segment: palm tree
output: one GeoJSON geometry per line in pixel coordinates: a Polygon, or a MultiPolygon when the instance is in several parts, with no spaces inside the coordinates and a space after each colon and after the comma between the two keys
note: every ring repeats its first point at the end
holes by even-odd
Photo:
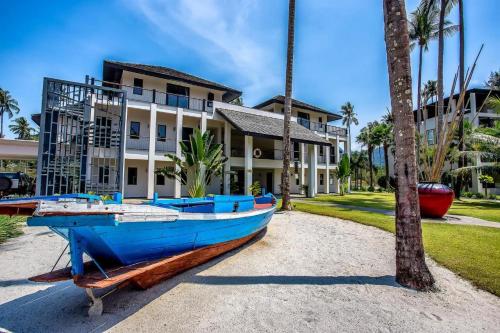
{"type": "MultiPolygon", "coordinates": [[[[447,24],[446,18],[447,14],[451,11],[452,7],[456,2],[456,0],[440,0],[439,14],[438,35],[438,62],[437,85],[437,96],[438,102],[437,113],[438,117],[437,136],[440,143],[441,140],[439,139],[442,133],[443,122],[444,106],[444,98],[443,77],[444,63],[443,65],[444,57],[444,37],[457,31],[457,26],[455,26],[449,33],[445,28],[447,24]]],[[[439,0],[426,0],[434,4],[439,0]]]]}
{"type": "Polygon", "coordinates": [[[238,106],[242,106],[244,105],[243,100],[244,99],[240,96],[230,102],[230,104],[236,105],[238,106]]]}
{"type": "Polygon", "coordinates": [[[174,154],[166,154],[166,156],[172,159],[176,167],[169,166],[161,169],[155,170],[157,174],[165,175],[166,177],[176,179],[188,187],[188,192],[191,197],[204,197],[206,194],[206,186],[210,184],[213,178],[221,175],[224,164],[227,160],[223,155],[223,145],[213,143],[214,136],[208,130],[203,133],[197,127],[189,139],[189,145],[181,141],[180,145],[184,161],[174,154]]]}
{"type": "Polygon", "coordinates": [[[351,153],[351,132],[350,128],[351,124],[353,124],[357,126],[359,123],[357,118],[357,114],[354,111],[354,107],[349,101],[342,105],[341,107],[343,119],[342,124],[346,126],[348,131],[349,149],[349,157],[351,153]]]}
{"type": "Polygon", "coordinates": [[[377,139],[375,141],[380,143],[383,147],[384,154],[385,174],[386,185],[385,188],[388,189],[389,187],[389,163],[388,158],[389,148],[393,141],[393,127],[391,123],[386,122],[382,122],[377,125],[374,129],[374,135],[377,139]]]}
{"type": "Polygon", "coordinates": [[[9,129],[15,134],[17,135],[17,139],[27,140],[31,140],[32,138],[32,133],[36,130],[30,126],[25,116],[14,119],[13,124],[9,125],[9,129]]]}
{"type": "Polygon", "coordinates": [[[373,152],[376,145],[377,145],[376,138],[373,134],[373,128],[379,123],[375,122],[370,123],[360,131],[359,135],[356,137],[356,141],[362,145],[367,147],[368,159],[368,164],[370,184],[370,188],[373,189],[373,152]]]}
{"type": "Polygon", "coordinates": [[[395,148],[396,206],[396,281],[402,285],[420,290],[427,290],[433,287],[434,280],[425,262],[417,187],[417,172],[415,148],[415,127],[413,117],[410,53],[410,45],[404,0],[383,0],[384,14],[385,38],[392,112],[394,119],[395,148]]]}
{"type": "MultiPolygon", "coordinates": [[[[460,68],[459,77],[460,91],[462,91],[464,87],[465,81],[465,61],[464,56],[465,48],[464,25],[463,4],[463,0],[458,0],[459,14],[459,70],[460,68]]],[[[463,107],[460,111],[460,118],[458,138],[459,142],[459,151],[465,151],[464,134],[464,116],[465,110],[463,107]]],[[[458,200],[461,195],[461,191],[463,180],[461,174],[457,178],[455,189],[455,196],[458,200]]],[[[463,156],[459,158],[458,163],[459,168],[466,166],[467,162],[466,158],[467,157],[463,156]]]]}
{"type": "Polygon", "coordinates": [[[491,88],[496,90],[500,89],[500,70],[493,72],[491,72],[488,80],[485,84],[491,88]]]}
{"type": "Polygon", "coordinates": [[[9,119],[13,117],[13,115],[18,113],[20,109],[19,110],[18,102],[11,96],[9,91],[0,88],[0,138],[4,137],[3,130],[3,119],[5,114],[7,114],[9,118],[9,119]]]}
{"type": "Polygon", "coordinates": [[[292,92],[293,68],[294,31],[295,7],[295,0],[289,0],[288,25],[287,48],[286,73],[284,111],[283,151],[283,155],[282,188],[282,203],[281,210],[291,210],[292,208],[290,197],[290,176],[289,172],[290,164],[290,150],[291,152],[290,131],[291,108],[292,102],[291,98],[292,92]]]}

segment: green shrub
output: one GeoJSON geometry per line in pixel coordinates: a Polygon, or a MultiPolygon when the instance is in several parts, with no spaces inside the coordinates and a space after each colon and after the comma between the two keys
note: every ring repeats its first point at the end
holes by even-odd
{"type": "Polygon", "coordinates": [[[374,192],[375,190],[373,186],[369,186],[367,190],[370,192],[374,192]]]}
{"type": "Polygon", "coordinates": [[[473,197],[473,193],[471,192],[464,192],[463,191],[462,196],[466,198],[471,198],[473,197]]]}
{"type": "Polygon", "coordinates": [[[475,193],[474,196],[476,199],[483,199],[484,197],[485,196],[481,193],[475,193]]]}
{"type": "Polygon", "coordinates": [[[494,194],[489,194],[488,197],[488,199],[495,200],[497,199],[496,195],[494,194]]]}

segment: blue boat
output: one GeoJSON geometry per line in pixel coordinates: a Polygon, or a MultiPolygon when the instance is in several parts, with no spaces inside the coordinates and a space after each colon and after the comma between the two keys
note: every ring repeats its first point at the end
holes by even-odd
{"type": "Polygon", "coordinates": [[[77,194],[73,195],[4,200],[0,200],[0,214],[32,214],[27,221],[28,226],[46,226],[67,240],[70,248],[71,268],[54,271],[32,278],[32,280],[47,282],[72,278],[78,286],[88,288],[102,288],[128,281],[132,281],[142,288],[146,288],[166,278],[197,265],[243,244],[251,239],[267,226],[276,208],[276,199],[271,193],[258,198],[251,196],[230,196],[218,195],[201,198],[165,199],[154,199],[143,204],[123,204],[117,195],[113,201],[102,202],[98,196],[77,194]],[[84,263],[84,255],[88,256],[91,260],[84,263]]]}

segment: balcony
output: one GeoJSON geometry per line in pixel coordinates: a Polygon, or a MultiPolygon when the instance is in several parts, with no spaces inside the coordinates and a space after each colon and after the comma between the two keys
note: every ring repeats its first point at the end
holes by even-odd
{"type": "Polygon", "coordinates": [[[297,118],[297,123],[304,127],[305,127],[313,131],[319,132],[322,133],[327,133],[331,135],[347,136],[347,130],[344,128],[339,127],[326,124],[322,123],[313,122],[307,119],[303,118],[297,118]]]}
{"type": "MultiPolygon", "coordinates": [[[[256,147],[254,150],[253,158],[256,159],[279,160],[283,159],[283,149],[265,149],[256,147]],[[256,151],[257,148],[260,151],[256,151]]],[[[231,153],[231,157],[244,157],[244,151],[239,149],[232,149],[231,153]]],[[[300,155],[299,151],[292,151],[290,161],[297,161],[300,159],[300,155]]]]}
{"type": "Polygon", "coordinates": [[[155,151],[157,152],[170,153],[175,153],[176,151],[176,146],[177,146],[175,141],[171,139],[161,138],[157,138],[156,140],[155,147],[155,151]]]}
{"type": "MultiPolygon", "coordinates": [[[[143,151],[149,151],[149,137],[138,136],[128,135],[126,142],[126,149],[129,149],[143,151]]],[[[155,144],[155,152],[166,153],[175,153],[176,149],[176,142],[171,139],[161,138],[157,138],[155,144]]]]}

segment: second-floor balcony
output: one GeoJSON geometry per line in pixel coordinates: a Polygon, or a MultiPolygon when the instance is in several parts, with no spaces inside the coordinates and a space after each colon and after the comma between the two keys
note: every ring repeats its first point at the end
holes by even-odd
{"type": "MultiPolygon", "coordinates": [[[[149,151],[150,139],[149,137],[129,135],[126,141],[126,149],[136,150],[141,151],[149,151]]],[[[155,141],[155,152],[166,153],[176,153],[176,143],[174,140],[170,139],[157,137],[155,141]]]]}
{"type": "Polygon", "coordinates": [[[323,123],[313,122],[308,119],[302,118],[297,118],[297,123],[313,131],[314,131],[322,133],[328,133],[329,135],[333,135],[346,136],[348,131],[344,128],[339,127],[330,125],[323,123]]]}
{"type": "Polygon", "coordinates": [[[186,96],[173,94],[153,89],[148,89],[123,85],[120,85],[119,88],[126,91],[128,100],[144,102],[183,108],[196,111],[202,111],[213,112],[213,101],[186,96]]]}

